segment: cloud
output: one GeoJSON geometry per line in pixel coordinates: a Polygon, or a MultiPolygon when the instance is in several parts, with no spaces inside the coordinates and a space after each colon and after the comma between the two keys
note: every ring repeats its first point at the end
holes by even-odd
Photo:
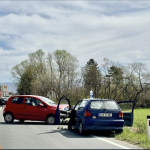
{"type": "Polygon", "coordinates": [[[141,2],[141,1],[136,2],[126,1],[75,1],[74,2],[70,1],[45,1],[45,3],[38,1],[2,1],[0,4],[0,58],[1,69],[0,80],[5,80],[4,82],[10,81],[11,77],[10,71],[12,67],[24,60],[27,59],[29,53],[35,52],[36,50],[41,49],[47,54],[48,52],[52,52],[58,49],[64,49],[66,50],[78,58],[80,66],[84,66],[90,58],[94,58],[99,64],[105,57],[121,63],[130,63],[136,61],[141,61],[145,63],[149,66],[150,62],[147,58],[150,54],[149,50],[150,46],[150,30],[149,26],[150,22],[150,2],[148,1],[141,2]]]}

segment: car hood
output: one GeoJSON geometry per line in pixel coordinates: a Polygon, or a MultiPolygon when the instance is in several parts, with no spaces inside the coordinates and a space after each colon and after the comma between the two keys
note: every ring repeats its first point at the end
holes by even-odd
{"type": "MultiPolygon", "coordinates": [[[[59,109],[64,110],[64,108],[67,108],[65,107],[69,108],[69,105],[67,104],[60,104],[59,107],[59,109]]],[[[53,108],[57,108],[57,105],[52,105],[53,108]]]]}

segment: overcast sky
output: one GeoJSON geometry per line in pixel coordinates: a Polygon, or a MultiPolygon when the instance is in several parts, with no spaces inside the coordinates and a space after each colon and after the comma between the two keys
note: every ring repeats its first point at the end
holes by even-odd
{"type": "Polygon", "coordinates": [[[11,68],[27,58],[28,54],[34,52],[39,49],[42,49],[45,53],[52,52],[58,49],[63,50],[64,49],[77,57],[80,66],[84,66],[89,59],[93,58],[100,64],[105,57],[123,64],[135,62],[140,62],[144,63],[148,66],[150,66],[150,1],[126,1],[121,0],[119,1],[105,0],[95,1],[91,0],[85,1],[65,1],[61,0],[62,1],[4,1],[0,1],[0,82],[12,82],[11,72],[11,68]]]}

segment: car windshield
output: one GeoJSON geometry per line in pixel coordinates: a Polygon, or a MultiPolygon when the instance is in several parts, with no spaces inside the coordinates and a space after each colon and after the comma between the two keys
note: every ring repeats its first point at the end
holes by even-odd
{"type": "Polygon", "coordinates": [[[57,105],[55,102],[45,97],[42,97],[41,95],[40,99],[44,101],[46,104],[51,105],[57,105]]]}
{"type": "Polygon", "coordinates": [[[93,109],[119,109],[118,105],[113,101],[91,101],[90,108],[93,109]]]}

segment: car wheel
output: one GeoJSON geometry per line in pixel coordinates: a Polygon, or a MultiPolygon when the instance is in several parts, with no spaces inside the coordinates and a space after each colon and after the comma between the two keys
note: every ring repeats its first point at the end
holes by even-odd
{"type": "Polygon", "coordinates": [[[4,115],[4,119],[6,123],[12,123],[14,121],[14,117],[12,113],[7,113],[4,115]]]}
{"type": "Polygon", "coordinates": [[[55,116],[53,115],[49,115],[46,120],[47,124],[52,124],[50,125],[55,124],[55,116]]]}
{"type": "Polygon", "coordinates": [[[79,132],[82,136],[85,132],[84,129],[82,122],[80,122],[79,125],[79,132]]]}
{"type": "Polygon", "coordinates": [[[116,133],[122,133],[123,131],[123,129],[119,129],[114,132],[116,133]]]}
{"type": "Polygon", "coordinates": [[[21,124],[22,122],[23,124],[24,120],[19,120],[21,124]]]}
{"type": "Polygon", "coordinates": [[[72,130],[72,127],[69,123],[68,126],[68,130],[72,130]]]}

